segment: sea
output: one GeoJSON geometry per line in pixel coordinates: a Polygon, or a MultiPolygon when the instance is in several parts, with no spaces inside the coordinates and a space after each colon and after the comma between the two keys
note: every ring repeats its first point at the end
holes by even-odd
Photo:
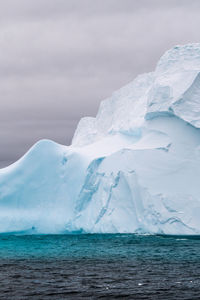
{"type": "Polygon", "coordinates": [[[117,299],[200,299],[200,236],[157,236],[126,234],[89,234],[37,235],[3,234],[0,238],[0,300],[21,299],[117,299]]]}

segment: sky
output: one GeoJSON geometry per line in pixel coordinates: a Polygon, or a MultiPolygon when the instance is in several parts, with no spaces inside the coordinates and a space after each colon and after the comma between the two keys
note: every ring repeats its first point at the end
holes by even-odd
{"type": "Polygon", "coordinates": [[[84,116],[95,116],[97,112],[100,101],[110,96],[113,92],[134,79],[138,74],[154,70],[157,62],[164,52],[175,45],[196,42],[200,42],[200,0],[194,0],[37,0],[0,0],[0,167],[6,166],[20,158],[34,143],[43,138],[47,138],[66,145],[70,144],[75,129],[80,118],[84,116]]]}

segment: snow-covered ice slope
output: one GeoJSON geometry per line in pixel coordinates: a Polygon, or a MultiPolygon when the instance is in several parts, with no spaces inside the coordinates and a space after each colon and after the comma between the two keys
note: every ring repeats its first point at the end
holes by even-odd
{"type": "Polygon", "coordinates": [[[125,232],[159,234],[200,234],[200,51],[200,44],[192,44],[183,46],[177,46],[165,53],[158,63],[155,72],[138,76],[134,81],[113,94],[111,98],[104,100],[101,104],[96,118],[87,117],[81,120],[75,133],[71,146],[63,146],[47,140],[40,141],[30,149],[28,153],[13,165],[0,170],[0,232],[14,232],[18,231],[27,232],[51,233],[68,232],[91,232],[108,233],[125,232]]]}

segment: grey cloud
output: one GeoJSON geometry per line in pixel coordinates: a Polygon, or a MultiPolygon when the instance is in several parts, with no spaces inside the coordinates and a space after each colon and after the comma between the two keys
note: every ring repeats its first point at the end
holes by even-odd
{"type": "Polygon", "coordinates": [[[165,9],[177,7],[180,9],[182,7],[188,7],[191,9],[196,9],[196,7],[199,7],[199,2],[195,0],[169,0],[165,1],[157,0],[111,0],[46,0],[40,0],[39,4],[37,1],[29,0],[20,0],[16,1],[12,0],[3,0],[1,6],[1,11],[0,13],[1,19],[17,19],[19,20],[26,19],[30,21],[35,20],[42,18],[67,18],[65,17],[71,14],[85,16],[87,17],[93,15],[108,15],[125,13],[126,15],[130,13],[137,12],[141,10],[152,10],[165,9]]]}
{"type": "Polygon", "coordinates": [[[200,0],[194,0],[66,0],[42,0],[38,1],[30,0],[2,0],[0,6],[0,161],[13,161],[19,157],[36,141],[41,138],[50,138],[62,143],[69,143],[78,120],[85,115],[95,115],[100,101],[109,96],[115,90],[132,80],[137,74],[153,70],[157,61],[164,51],[177,44],[200,41],[200,34],[198,29],[200,25],[200,0]]]}
{"type": "Polygon", "coordinates": [[[63,120],[59,121],[53,120],[55,121],[40,121],[36,122],[26,121],[21,121],[7,123],[3,122],[0,123],[1,130],[0,133],[0,140],[7,140],[3,144],[2,142],[0,152],[1,154],[0,167],[6,165],[8,162],[15,161],[28,151],[30,147],[40,139],[52,139],[55,141],[65,145],[70,143],[71,136],[71,132],[75,130],[76,124],[73,120],[63,120]]]}

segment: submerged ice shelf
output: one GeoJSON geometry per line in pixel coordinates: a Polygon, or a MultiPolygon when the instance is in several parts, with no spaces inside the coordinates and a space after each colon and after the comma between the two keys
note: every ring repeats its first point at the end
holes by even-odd
{"type": "Polygon", "coordinates": [[[166,52],[160,60],[154,72],[138,76],[134,81],[113,94],[111,98],[102,101],[96,118],[87,117],[80,121],[74,136],[71,146],[63,146],[48,140],[43,140],[34,145],[19,161],[8,167],[0,170],[0,232],[30,231],[40,233],[81,232],[100,233],[119,233],[182,234],[200,234],[200,98],[200,44],[191,44],[183,46],[177,46],[166,52]]]}

